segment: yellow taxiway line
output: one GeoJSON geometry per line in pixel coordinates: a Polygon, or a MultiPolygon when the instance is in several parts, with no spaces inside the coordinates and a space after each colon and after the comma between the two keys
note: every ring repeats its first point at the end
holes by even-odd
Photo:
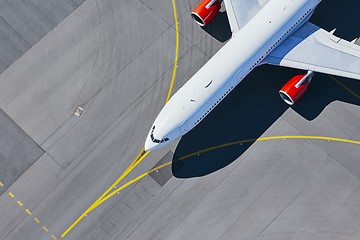
{"type": "Polygon", "coordinates": [[[121,182],[140,162],[151,152],[149,151],[145,152],[143,148],[142,150],[137,156],[134,160],[129,166],[117,180],[99,197],[86,211],[75,220],[75,222],[70,225],[69,228],[64,231],[61,236],[63,238],[82,220],[85,216],[98,206],[102,199],[113,190],[115,186],[121,182]]]}
{"type": "MultiPolygon", "coordinates": [[[[216,146],[211,147],[189,154],[179,158],[173,161],[179,161],[184,160],[193,156],[218,149],[227,147],[244,143],[247,143],[259,141],[265,141],[289,139],[307,139],[327,141],[347,143],[350,144],[360,145],[360,141],[329,137],[321,136],[271,136],[265,137],[255,139],[249,139],[232,142],[216,146]]],[[[89,210],[91,211],[97,207],[116,194],[132,184],[138,181],[147,176],[151,173],[164,167],[171,165],[172,161],[165,163],[146,172],[131,180],[120,187],[102,199],[94,206],[89,210]]]]}
{"type": "MultiPolygon", "coordinates": [[[[261,141],[281,140],[288,139],[308,139],[326,141],[339,142],[351,144],[360,145],[360,141],[346,139],[321,136],[271,136],[265,137],[237,141],[224,144],[207,148],[190,154],[186,155],[173,161],[179,161],[184,160],[193,156],[218,149],[232,146],[244,143],[247,143],[261,141]]],[[[138,181],[147,176],[151,173],[164,167],[171,165],[172,162],[170,161],[152,169],[140,175],[126,183],[109,194],[96,202],[86,211],[86,214],[92,211],[100,205],[109,199],[113,196],[132,184],[138,181]]],[[[75,222],[74,225],[75,226],[78,222],[75,222]]]]}
{"type": "MultiPolygon", "coordinates": [[[[117,185],[150,153],[150,151],[145,152],[143,148],[138,155],[130,165],[118,179],[98,198],[84,213],[75,220],[75,222],[70,225],[68,229],[65,230],[61,236],[63,238],[90,212],[107,200],[120,191],[133,183],[146,176],[150,172],[147,172],[134,179],[123,185],[119,189],[113,190],[116,185],[117,185]]],[[[175,0],[172,0],[175,28],[176,37],[175,40],[175,54],[173,70],[172,78],[170,84],[166,100],[165,101],[165,105],[169,101],[172,91],[177,72],[179,45],[179,31],[178,24],[177,11],[176,7],[175,0]]]]}
{"type": "Polygon", "coordinates": [[[322,136],[271,136],[267,137],[263,137],[255,139],[249,139],[237,141],[207,148],[187,155],[180,158],[176,160],[183,160],[190,157],[203,153],[211,151],[218,149],[227,147],[240,144],[253,142],[260,141],[278,140],[281,139],[309,139],[318,140],[329,141],[338,142],[349,143],[353,144],[360,145],[360,141],[351,140],[339,138],[335,138],[322,136]]]}
{"type": "MultiPolygon", "coordinates": [[[[340,142],[349,144],[360,145],[360,141],[346,139],[321,136],[270,136],[268,137],[264,137],[237,141],[224,144],[207,148],[190,154],[184,156],[174,160],[174,162],[184,160],[193,156],[203,153],[215,150],[222,148],[228,147],[245,143],[276,140],[293,139],[307,139],[324,141],[333,142],[340,142]]],[[[138,181],[151,173],[160,169],[167,166],[172,164],[171,160],[146,172],[131,180],[117,189],[112,196],[114,195],[130,185],[138,181]]],[[[100,200],[99,205],[111,197],[111,196],[107,196],[105,200],[105,197],[101,202],[100,200]]]]}
{"type": "Polygon", "coordinates": [[[172,79],[170,85],[165,103],[166,104],[169,100],[170,99],[173,87],[177,72],[178,59],[179,45],[179,29],[178,24],[177,11],[176,7],[175,0],[172,0],[173,11],[175,27],[175,32],[176,36],[175,41],[176,41],[175,45],[175,56],[173,70],[172,79]]]}

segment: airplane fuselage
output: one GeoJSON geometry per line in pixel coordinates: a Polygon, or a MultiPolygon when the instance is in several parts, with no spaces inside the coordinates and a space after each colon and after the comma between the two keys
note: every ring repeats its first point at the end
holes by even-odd
{"type": "Polygon", "coordinates": [[[320,1],[318,0],[271,0],[222,48],[189,80],[183,87],[179,89],[161,111],[155,121],[151,129],[145,144],[145,149],[150,150],[158,148],[179,138],[188,132],[203,120],[255,67],[261,65],[266,57],[281,43],[308,20],[320,1]]]}

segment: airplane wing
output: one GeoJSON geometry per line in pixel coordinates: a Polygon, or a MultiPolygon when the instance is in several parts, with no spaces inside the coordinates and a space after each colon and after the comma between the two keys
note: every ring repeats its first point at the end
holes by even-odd
{"type": "Polygon", "coordinates": [[[269,64],[307,70],[356,79],[360,80],[360,46],[356,45],[355,41],[349,42],[333,35],[333,32],[328,32],[309,22],[304,25],[291,36],[278,46],[268,57],[264,59],[264,62],[269,64]]]}
{"type": "Polygon", "coordinates": [[[224,0],[225,6],[229,21],[231,29],[231,30],[234,34],[236,32],[244,26],[251,18],[255,16],[258,11],[268,2],[271,0],[224,0]]]}

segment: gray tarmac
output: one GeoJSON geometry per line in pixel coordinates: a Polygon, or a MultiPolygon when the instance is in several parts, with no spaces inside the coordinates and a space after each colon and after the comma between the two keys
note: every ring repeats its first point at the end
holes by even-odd
{"type": "Polygon", "coordinates": [[[27,1],[23,0],[18,0],[14,1],[8,0],[0,0],[0,29],[1,33],[0,38],[1,43],[0,50],[0,72],[2,72],[28,50],[68,15],[77,7],[85,0],[64,0],[60,1],[52,0],[45,1],[35,0],[31,0],[27,1]]]}
{"type": "MultiPolygon", "coordinates": [[[[179,160],[184,156],[211,147],[242,140],[270,136],[322,136],[360,140],[360,100],[327,75],[317,74],[308,93],[291,109],[278,97],[278,91],[285,82],[300,71],[269,66],[261,66],[255,70],[199,125],[174,145],[152,152],[124,179],[123,183],[161,164],[172,161],[172,165],[155,171],[122,191],[89,214],[64,238],[87,240],[110,239],[280,239],[360,239],[360,145],[323,140],[282,138],[275,140],[240,143],[207,151],[179,160]]],[[[31,48],[14,47],[19,53],[0,76],[1,155],[7,145],[14,151],[14,156],[1,158],[0,180],[4,185],[0,190],[0,240],[37,239],[57,239],[121,174],[133,160],[143,146],[147,132],[164,104],[172,76],[175,53],[175,26],[171,1],[142,0],[86,0],[63,19],[54,17],[42,24],[51,26],[53,19],[60,19],[55,27],[44,28],[43,37],[33,41],[31,48]],[[17,176],[11,179],[3,174],[11,169],[11,163],[18,167],[17,176]],[[80,116],[74,114],[79,106],[84,109],[80,116]]],[[[224,45],[230,35],[225,13],[220,13],[211,25],[202,29],[191,20],[189,12],[197,4],[196,0],[176,1],[179,26],[179,59],[174,91],[178,89],[224,45]]],[[[360,34],[360,26],[356,20],[359,3],[353,0],[346,4],[335,1],[322,2],[311,21],[328,30],[336,27],[338,36],[351,40],[360,34]],[[334,18],[340,11],[346,13],[343,18],[334,18]]],[[[360,95],[360,81],[337,78],[356,94],[360,95]]],[[[37,1],[37,9],[52,9],[37,1]]]]}

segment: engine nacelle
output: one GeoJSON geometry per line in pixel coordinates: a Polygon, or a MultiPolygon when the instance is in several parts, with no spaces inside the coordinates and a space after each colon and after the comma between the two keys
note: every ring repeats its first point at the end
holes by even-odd
{"type": "Polygon", "coordinates": [[[221,6],[218,0],[204,0],[192,11],[191,15],[194,20],[201,26],[204,26],[208,24],[216,15],[219,11],[221,7],[221,6]]]}
{"type": "Polygon", "coordinates": [[[283,86],[279,92],[280,96],[287,104],[292,105],[295,103],[303,96],[310,86],[310,83],[312,79],[312,77],[314,73],[310,71],[305,75],[298,75],[294,77],[283,86]]]}

